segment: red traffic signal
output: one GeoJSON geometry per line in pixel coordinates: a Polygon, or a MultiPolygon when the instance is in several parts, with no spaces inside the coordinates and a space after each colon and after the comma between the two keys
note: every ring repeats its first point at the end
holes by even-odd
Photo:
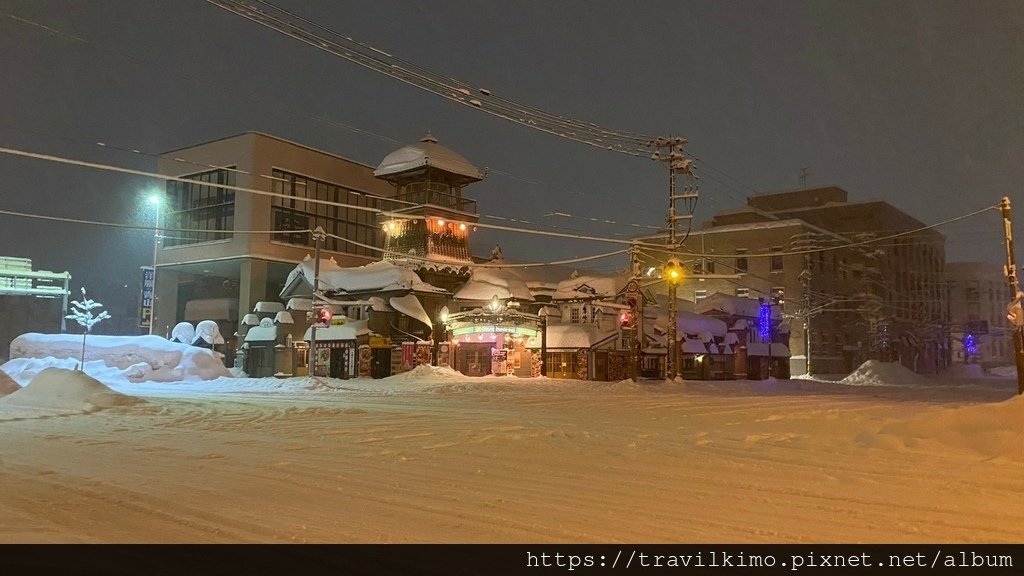
{"type": "Polygon", "coordinates": [[[316,319],[318,323],[330,325],[333,317],[333,310],[327,307],[323,307],[316,310],[316,319]]]}
{"type": "Polygon", "coordinates": [[[620,327],[625,329],[633,326],[635,316],[633,311],[629,310],[623,310],[619,316],[619,323],[620,327]]]}

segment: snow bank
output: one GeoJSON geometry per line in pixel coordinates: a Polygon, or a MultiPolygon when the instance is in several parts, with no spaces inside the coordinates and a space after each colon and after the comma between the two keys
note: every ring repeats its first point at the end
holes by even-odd
{"type": "Polygon", "coordinates": [[[868,360],[849,375],[841,380],[842,384],[858,386],[894,386],[917,385],[926,384],[927,380],[899,363],[868,360]]]}
{"type": "Polygon", "coordinates": [[[1016,378],[1017,374],[1016,367],[1011,365],[1012,366],[1002,366],[993,368],[991,371],[992,374],[999,377],[1010,378],[1016,378]]]}
{"type": "Polygon", "coordinates": [[[978,453],[985,457],[1014,460],[1024,460],[1024,453],[1020,448],[1020,440],[1024,435],[1024,396],[1017,396],[999,403],[986,403],[958,408],[939,408],[914,417],[908,420],[893,422],[882,427],[878,433],[879,437],[895,438],[897,448],[915,447],[923,444],[931,444],[937,449],[947,453],[950,448],[958,448],[978,453]]]}
{"type": "Polygon", "coordinates": [[[15,381],[4,371],[0,370],[0,397],[12,393],[21,389],[21,386],[15,381]]]}
{"type": "MultiPolygon", "coordinates": [[[[91,335],[86,339],[85,373],[106,382],[209,380],[231,375],[214,351],[170,341],[158,336],[107,336],[91,335]]],[[[11,343],[11,359],[0,368],[22,385],[45,368],[52,367],[71,369],[76,367],[81,354],[82,336],[71,334],[46,334],[30,333],[19,336],[11,343]]]]}
{"type": "Polygon", "coordinates": [[[48,368],[36,375],[28,385],[0,399],[0,415],[10,417],[12,413],[22,415],[27,409],[29,412],[88,413],[111,407],[131,405],[144,401],[138,398],[118,393],[95,379],[80,371],[57,368],[48,368]]]}

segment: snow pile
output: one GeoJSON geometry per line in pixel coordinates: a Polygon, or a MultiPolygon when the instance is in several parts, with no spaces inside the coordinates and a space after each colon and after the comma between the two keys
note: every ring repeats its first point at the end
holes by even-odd
{"type": "Polygon", "coordinates": [[[15,381],[4,371],[0,370],[0,397],[13,393],[21,389],[21,386],[15,381]]]}
{"type": "Polygon", "coordinates": [[[438,380],[447,381],[460,381],[473,380],[474,378],[465,375],[447,366],[434,366],[421,364],[408,371],[389,377],[387,380],[391,382],[407,382],[412,383],[428,381],[438,382],[438,380]]]}
{"type": "Polygon", "coordinates": [[[986,376],[980,364],[954,364],[949,367],[947,374],[948,376],[960,378],[985,378],[986,376]]]}
{"type": "Polygon", "coordinates": [[[1016,378],[1017,374],[1016,367],[1011,365],[1012,366],[1004,366],[996,367],[991,370],[991,373],[996,376],[1006,378],[1016,378]]]}
{"type": "Polygon", "coordinates": [[[0,399],[0,414],[7,416],[19,409],[23,410],[65,413],[90,413],[106,408],[136,404],[143,401],[138,398],[118,393],[97,380],[79,371],[56,368],[48,368],[35,376],[27,386],[0,399]]]}
{"type": "MultiPolygon", "coordinates": [[[[86,341],[84,372],[106,382],[207,380],[231,375],[213,350],[168,341],[158,336],[100,336],[92,335],[86,341]]],[[[52,367],[71,369],[76,367],[81,353],[82,339],[80,335],[68,334],[46,334],[30,333],[19,336],[11,344],[11,359],[1,368],[22,385],[45,368],[52,367]]]]}
{"type": "Polygon", "coordinates": [[[857,386],[892,386],[921,385],[927,382],[924,378],[915,373],[901,364],[893,362],[882,362],[875,360],[868,360],[849,375],[839,382],[843,384],[857,386]]]}
{"type": "Polygon", "coordinates": [[[1024,435],[1024,396],[1017,396],[1003,402],[979,404],[960,408],[940,408],[917,416],[909,420],[893,422],[880,429],[877,435],[896,439],[900,448],[910,448],[929,443],[935,450],[947,452],[954,447],[978,453],[985,457],[1015,460],[1024,460],[1024,453],[1020,448],[1020,440],[1024,435]]]}

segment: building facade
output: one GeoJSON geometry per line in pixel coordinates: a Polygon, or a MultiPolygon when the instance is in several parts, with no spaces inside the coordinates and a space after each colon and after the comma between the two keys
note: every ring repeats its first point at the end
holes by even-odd
{"type": "Polygon", "coordinates": [[[179,179],[168,181],[160,215],[160,240],[155,250],[156,270],[153,333],[166,336],[178,321],[216,320],[226,341],[224,353],[230,358],[239,344],[235,335],[241,327],[241,320],[258,302],[275,299],[294,266],[315,249],[310,230],[320,226],[327,232],[322,257],[333,258],[341,265],[357,265],[378,259],[384,239],[374,211],[394,208],[389,199],[395,192],[390,184],[373,176],[374,167],[268,135],[251,132],[164,153],[159,160],[159,172],[179,179]],[[312,203],[310,198],[339,204],[312,203]]]}
{"type": "MultiPolygon", "coordinates": [[[[945,261],[944,237],[912,217],[883,201],[849,202],[846,190],[834,186],[750,195],[746,206],[718,212],[703,228],[690,233],[678,252],[703,255],[684,258],[690,274],[681,287],[683,296],[699,301],[716,292],[748,298],[763,298],[779,307],[791,333],[792,373],[847,373],[869,358],[898,361],[919,372],[941,372],[950,362],[943,273],[945,261]],[[713,279],[720,274],[738,274],[738,279],[713,279]]],[[[644,262],[648,268],[658,267],[659,261],[644,262]]]]}
{"type": "Polygon", "coordinates": [[[1006,307],[1010,300],[1009,286],[1000,265],[984,262],[951,262],[946,264],[945,274],[950,326],[950,346],[953,363],[973,363],[988,367],[1014,364],[1012,340],[1006,307]]]}

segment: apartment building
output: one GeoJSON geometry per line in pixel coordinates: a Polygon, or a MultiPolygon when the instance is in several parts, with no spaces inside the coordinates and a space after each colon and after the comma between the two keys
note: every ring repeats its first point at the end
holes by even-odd
{"type": "Polygon", "coordinates": [[[705,256],[684,258],[691,273],[680,289],[685,297],[700,300],[715,292],[751,298],[765,298],[779,305],[791,328],[792,374],[804,374],[809,357],[811,373],[847,373],[868,358],[898,361],[920,372],[937,372],[948,366],[949,357],[943,269],[945,262],[944,236],[934,230],[920,230],[925,224],[881,200],[850,202],[846,190],[831,186],[750,195],[745,206],[716,213],[701,229],[691,232],[678,251],[705,256]],[[704,275],[738,274],[740,278],[724,280],[700,277],[704,275]]]}

